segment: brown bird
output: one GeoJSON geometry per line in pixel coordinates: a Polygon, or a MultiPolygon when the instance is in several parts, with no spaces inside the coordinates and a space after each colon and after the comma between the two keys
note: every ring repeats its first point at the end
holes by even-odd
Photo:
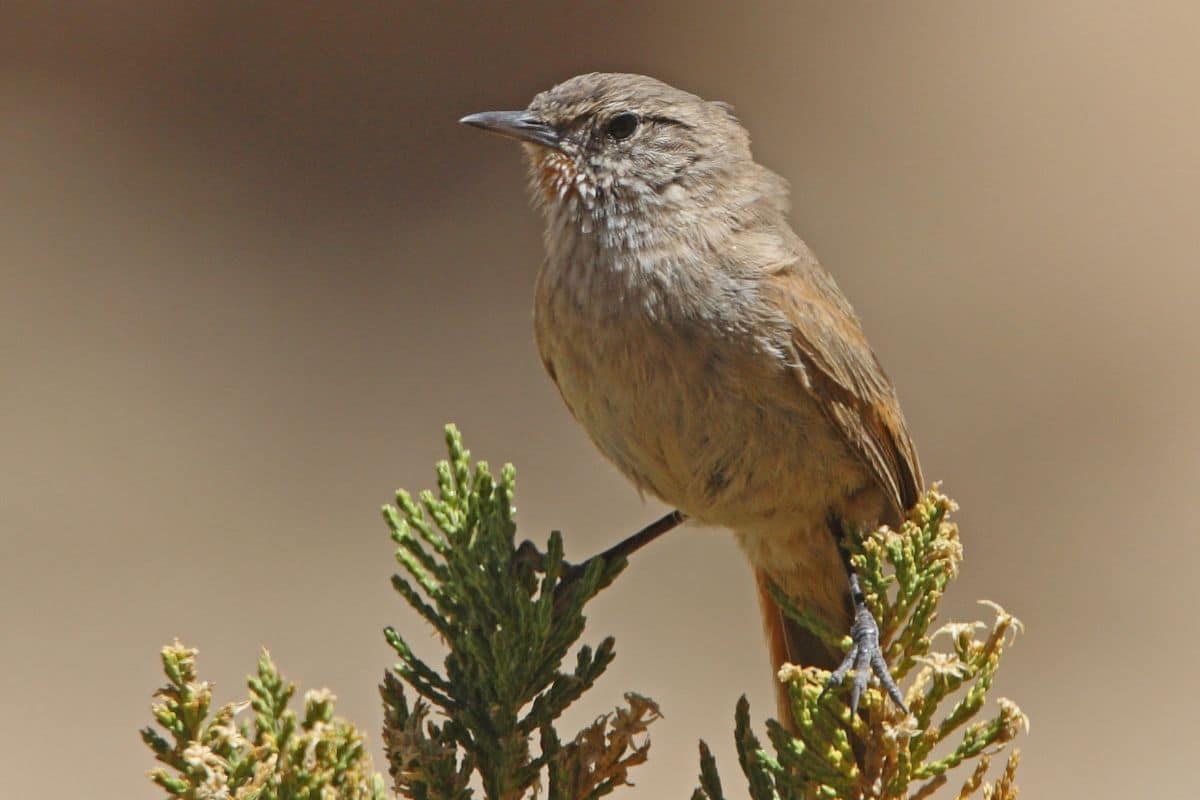
{"type": "MultiPolygon", "coordinates": [[[[747,133],[726,103],[710,102],[643,75],[591,73],[573,78],[535,97],[526,110],[471,114],[461,122],[522,141],[528,158],[534,201],[545,216],[545,258],[538,276],[534,315],[536,338],[544,364],[570,410],[600,450],[640,489],[658,497],[700,523],[731,528],[754,568],[772,667],[793,663],[835,669],[830,686],[854,669],[853,706],[874,671],[895,701],[904,706],[880,653],[878,628],[865,606],[841,544],[842,531],[857,533],[900,521],[922,491],[921,469],[892,385],[871,350],[858,319],[834,281],[788,224],[788,184],[752,158],[747,133]],[[835,630],[850,630],[854,644],[844,657],[783,615],[767,587],[770,581],[835,630]]],[[[785,688],[776,683],[781,719],[790,721],[785,688]]]]}

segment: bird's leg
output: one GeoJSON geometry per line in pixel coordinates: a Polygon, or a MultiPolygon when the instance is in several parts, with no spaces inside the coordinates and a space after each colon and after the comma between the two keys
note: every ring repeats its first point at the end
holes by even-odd
{"type": "Polygon", "coordinates": [[[857,574],[850,570],[849,580],[854,611],[854,616],[850,632],[852,644],[842,662],[829,677],[823,693],[840,684],[852,668],[855,672],[850,701],[851,713],[856,714],[860,698],[867,685],[872,672],[876,675],[892,700],[907,714],[908,710],[899,689],[888,668],[880,646],[878,625],[866,605],[857,574]]]}
{"type": "MultiPolygon", "coordinates": [[[[610,560],[616,558],[627,558],[646,545],[682,524],[686,517],[681,511],[674,510],[602,552],[576,565],[563,562],[559,589],[576,581],[583,575],[590,563],[597,560],[610,560]]],[[[516,558],[520,560],[538,558],[537,546],[526,539],[517,549],[516,558]]]]}
{"type": "Polygon", "coordinates": [[[877,676],[887,693],[905,714],[909,713],[901,693],[887,666],[880,643],[880,634],[878,624],[867,607],[860,583],[843,540],[843,527],[840,520],[832,516],[829,520],[829,530],[834,537],[848,576],[853,612],[850,634],[852,643],[842,662],[831,674],[821,694],[841,684],[852,668],[855,674],[850,701],[851,713],[856,715],[859,702],[873,672],[877,676]]]}
{"type": "Polygon", "coordinates": [[[562,582],[572,582],[583,575],[588,565],[595,560],[611,560],[615,558],[627,558],[643,547],[681,524],[687,518],[681,511],[674,510],[602,552],[576,565],[566,565],[562,582]]]}

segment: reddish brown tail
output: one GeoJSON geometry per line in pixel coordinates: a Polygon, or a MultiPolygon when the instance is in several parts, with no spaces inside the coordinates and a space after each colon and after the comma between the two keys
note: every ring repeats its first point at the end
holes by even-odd
{"type": "MultiPolygon", "coordinates": [[[[793,726],[787,687],[778,681],[776,676],[781,666],[786,663],[832,670],[841,662],[842,654],[834,651],[819,638],[800,626],[785,615],[773,598],[768,587],[768,577],[764,571],[756,569],[755,573],[764,631],[766,637],[776,695],[778,719],[791,731],[793,726]]],[[[849,631],[850,619],[848,610],[844,628],[849,631]]]]}

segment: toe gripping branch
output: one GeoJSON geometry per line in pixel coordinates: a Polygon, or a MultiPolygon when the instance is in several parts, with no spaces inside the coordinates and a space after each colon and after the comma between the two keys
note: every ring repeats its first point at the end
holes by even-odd
{"type": "Polygon", "coordinates": [[[850,632],[852,643],[842,662],[830,675],[822,694],[841,684],[852,668],[855,672],[850,701],[851,713],[856,714],[860,699],[867,686],[872,672],[876,675],[892,700],[907,714],[908,710],[901,693],[887,666],[879,641],[880,635],[876,621],[866,605],[857,574],[851,570],[849,574],[850,587],[854,610],[854,617],[850,632]]]}

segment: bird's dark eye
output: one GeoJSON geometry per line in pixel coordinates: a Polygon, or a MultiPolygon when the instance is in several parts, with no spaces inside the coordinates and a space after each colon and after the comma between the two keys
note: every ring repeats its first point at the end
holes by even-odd
{"type": "Polygon", "coordinates": [[[610,120],[605,129],[606,135],[615,140],[624,140],[633,134],[639,125],[639,118],[635,113],[629,112],[625,112],[617,115],[610,120]]]}

